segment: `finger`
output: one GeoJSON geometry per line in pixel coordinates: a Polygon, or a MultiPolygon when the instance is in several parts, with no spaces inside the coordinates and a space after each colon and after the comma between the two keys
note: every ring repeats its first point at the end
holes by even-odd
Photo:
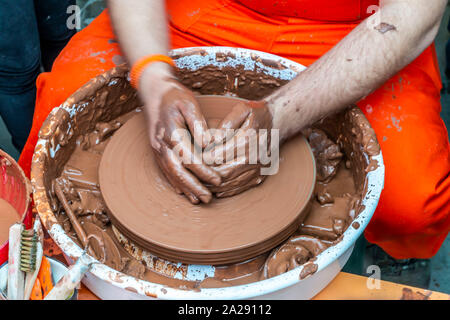
{"type": "Polygon", "coordinates": [[[195,98],[191,100],[184,99],[178,103],[178,108],[182,114],[191,133],[194,137],[194,141],[200,146],[204,148],[210,143],[211,139],[206,121],[197,102],[195,98]]]}
{"type": "Polygon", "coordinates": [[[150,110],[155,109],[152,105],[148,108],[150,111],[144,113],[148,126],[149,138],[151,145],[154,149],[159,150],[161,146],[158,140],[158,136],[164,135],[164,130],[162,130],[160,121],[158,120],[159,114],[157,111],[152,111],[150,110]],[[152,113],[153,112],[152,116],[148,113],[152,113]]]}
{"type": "Polygon", "coordinates": [[[255,169],[247,171],[236,177],[222,183],[218,186],[211,186],[207,185],[208,189],[213,193],[229,191],[238,187],[246,184],[252,179],[256,177],[260,174],[259,169],[260,168],[255,168],[255,169]]]}
{"type": "MultiPolygon", "coordinates": [[[[176,154],[162,141],[161,154],[162,158],[161,161],[166,163],[167,170],[168,174],[172,179],[178,188],[182,190],[189,198],[189,193],[195,196],[196,198],[205,203],[209,203],[212,199],[212,195],[210,191],[190,172],[185,168],[176,154]]],[[[192,198],[189,199],[192,201],[192,198]]]]}
{"type": "Polygon", "coordinates": [[[260,184],[264,181],[267,176],[259,176],[252,179],[246,184],[236,188],[228,191],[215,193],[215,196],[218,198],[230,197],[243,192],[260,184]]]}
{"type": "Polygon", "coordinates": [[[251,131],[246,131],[239,129],[235,136],[223,143],[215,146],[209,150],[205,150],[204,155],[203,153],[204,161],[208,164],[219,164],[228,162],[235,158],[243,156],[247,154],[249,150],[250,141],[256,145],[257,145],[257,137],[253,135],[251,131]]]}
{"type": "Polygon", "coordinates": [[[189,141],[185,140],[174,146],[172,150],[175,155],[180,159],[183,166],[193,172],[197,178],[204,182],[214,185],[220,185],[221,181],[220,175],[210,167],[202,161],[201,150],[195,150],[196,146],[195,146],[189,141]]]}
{"type": "Polygon", "coordinates": [[[216,172],[210,167],[203,164],[186,164],[185,167],[195,174],[201,181],[212,184],[212,185],[216,186],[220,185],[221,181],[222,181],[220,175],[216,172]]]}
{"type": "Polygon", "coordinates": [[[189,200],[192,204],[198,204],[200,201],[196,196],[191,193],[187,191],[184,193],[185,195],[189,200]]]}
{"type": "Polygon", "coordinates": [[[238,158],[216,167],[213,167],[216,172],[222,177],[223,181],[232,179],[238,176],[247,171],[260,168],[260,164],[248,164],[247,157],[243,156],[243,157],[238,158]]]}
{"type": "Polygon", "coordinates": [[[156,133],[159,140],[163,140],[171,149],[177,144],[184,141],[191,141],[191,134],[186,127],[186,123],[184,118],[180,111],[176,107],[170,108],[167,107],[167,109],[161,116],[161,121],[159,121],[156,133]]]}
{"type": "Polygon", "coordinates": [[[160,157],[156,157],[157,161],[160,165],[160,167],[164,174],[166,178],[174,189],[175,189],[175,192],[179,194],[183,194],[188,198],[190,202],[194,204],[198,204],[199,203],[199,199],[194,195],[192,193],[185,189],[181,190],[177,187],[170,174],[168,173],[167,168],[159,158],[160,157]]]}
{"type": "MultiPolygon", "coordinates": [[[[190,192],[190,191],[185,188],[182,189],[184,190],[180,190],[178,187],[174,187],[176,193],[180,194],[184,194],[189,200],[190,202],[194,204],[198,204],[199,203],[199,199],[190,192]]],[[[172,180],[172,179],[169,173],[167,173],[164,169],[163,171],[165,176],[171,185],[173,186],[176,184],[170,181],[172,180]]]]}
{"type": "Polygon", "coordinates": [[[175,114],[171,113],[171,121],[167,121],[170,125],[171,134],[170,138],[166,135],[160,139],[169,146],[182,162],[183,166],[192,171],[200,180],[213,185],[219,185],[221,182],[221,177],[211,168],[202,161],[202,151],[200,147],[191,143],[191,136],[185,127],[184,120],[179,110],[175,109],[175,114]]]}

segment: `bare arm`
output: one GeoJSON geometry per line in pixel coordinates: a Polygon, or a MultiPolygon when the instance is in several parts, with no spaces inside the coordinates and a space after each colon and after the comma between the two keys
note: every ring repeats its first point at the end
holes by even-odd
{"type": "Polygon", "coordinates": [[[270,96],[266,100],[273,116],[273,126],[280,129],[280,137],[285,138],[292,135],[318,120],[349,105],[358,101],[369,94],[417,57],[425,48],[431,44],[438,30],[446,4],[447,0],[386,0],[381,2],[382,6],[379,11],[364,21],[334,47],[295,79],[270,96]]]}

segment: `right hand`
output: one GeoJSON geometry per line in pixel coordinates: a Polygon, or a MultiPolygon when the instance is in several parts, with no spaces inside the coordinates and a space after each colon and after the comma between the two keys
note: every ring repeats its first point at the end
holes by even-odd
{"type": "Polygon", "coordinates": [[[207,134],[208,127],[193,93],[177,81],[171,73],[168,65],[158,62],[150,65],[143,72],[140,80],[139,93],[144,103],[144,108],[147,120],[150,142],[159,166],[177,193],[184,194],[194,205],[200,202],[209,203],[212,198],[212,194],[202,183],[217,186],[221,184],[221,178],[218,173],[201,161],[182,161],[182,159],[195,159],[194,146],[190,139],[176,134],[182,130],[189,130],[199,148],[204,148],[208,143],[207,134]],[[174,150],[181,150],[182,157],[174,150]]]}

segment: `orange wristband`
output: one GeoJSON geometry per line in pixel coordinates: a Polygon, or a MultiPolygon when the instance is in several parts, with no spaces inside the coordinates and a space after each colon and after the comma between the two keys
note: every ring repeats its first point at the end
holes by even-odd
{"type": "Polygon", "coordinates": [[[141,77],[142,73],[146,67],[150,64],[154,62],[163,62],[168,64],[174,68],[175,64],[173,60],[169,57],[165,55],[150,55],[144,57],[140,59],[135,63],[131,69],[130,74],[130,82],[133,87],[137,89],[138,89],[140,77],[141,77]]]}

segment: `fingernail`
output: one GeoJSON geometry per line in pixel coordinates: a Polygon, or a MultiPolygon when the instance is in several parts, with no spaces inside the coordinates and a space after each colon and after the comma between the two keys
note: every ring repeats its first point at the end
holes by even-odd
{"type": "Polygon", "coordinates": [[[211,195],[200,195],[199,198],[203,203],[209,203],[211,201],[212,197],[211,195]]]}

